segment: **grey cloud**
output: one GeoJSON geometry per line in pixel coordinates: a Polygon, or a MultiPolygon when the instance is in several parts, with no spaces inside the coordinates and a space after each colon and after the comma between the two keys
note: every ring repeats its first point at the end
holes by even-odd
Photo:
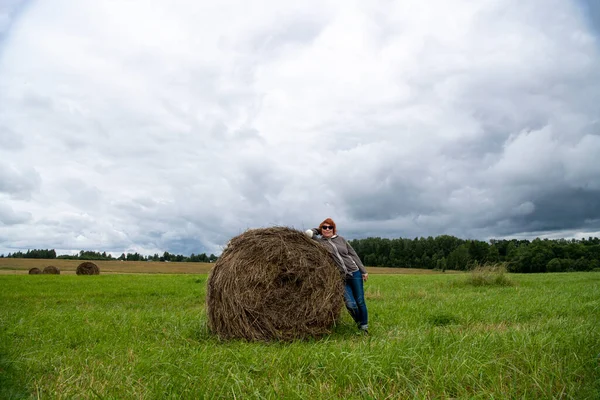
{"type": "Polygon", "coordinates": [[[586,17],[587,21],[596,32],[600,32],[600,4],[595,0],[577,0],[582,7],[582,11],[586,17]]]}
{"type": "Polygon", "coordinates": [[[103,201],[102,192],[97,187],[90,185],[79,179],[69,179],[60,183],[60,185],[64,190],[66,195],[65,198],[69,204],[74,205],[84,210],[91,210],[97,208],[103,201]]]}
{"type": "Polygon", "coordinates": [[[0,11],[0,31],[1,33],[5,32],[8,28],[9,22],[10,22],[10,18],[8,14],[2,13],[0,11]]]}
{"type": "Polygon", "coordinates": [[[20,8],[26,4],[26,0],[4,0],[0,5],[0,42],[1,42],[3,34],[8,31],[11,24],[14,20],[20,8]]]}
{"type": "Polygon", "coordinates": [[[593,159],[600,149],[599,143],[589,135],[580,137],[580,141],[569,144],[552,143],[552,130],[545,129],[536,134],[524,132],[516,136],[508,136],[502,146],[500,156],[488,160],[479,152],[473,152],[466,146],[457,146],[453,143],[443,149],[444,154],[422,159],[420,164],[406,164],[406,160],[395,160],[384,152],[373,154],[372,159],[363,161],[368,171],[368,180],[343,180],[334,187],[341,195],[351,218],[356,221],[388,221],[406,217],[405,227],[413,231],[442,233],[453,231],[464,234],[478,230],[487,230],[487,235],[499,234],[503,235],[562,229],[592,229],[600,214],[598,190],[597,184],[600,171],[593,159]]]}
{"type": "Polygon", "coordinates": [[[533,212],[523,216],[520,222],[524,231],[548,231],[564,229],[572,230],[575,229],[590,228],[589,223],[593,226],[594,220],[600,216],[600,190],[594,190],[574,189],[566,187],[562,188],[558,187],[549,192],[541,194],[531,202],[536,206],[533,212]]]}
{"type": "Polygon", "coordinates": [[[44,112],[47,111],[54,112],[58,111],[56,107],[55,103],[49,96],[31,91],[27,91],[23,96],[21,100],[21,104],[25,107],[34,111],[40,111],[44,112]]]}
{"type": "Polygon", "coordinates": [[[22,224],[28,222],[31,218],[31,214],[26,212],[16,212],[8,205],[0,203],[0,223],[4,225],[11,225],[22,224]]]}
{"type": "Polygon", "coordinates": [[[17,133],[13,130],[4,125],[0,124],[0,150],[4,150],[13,151],[23,149],[24,145],[22,135],[17,133]]]}
{"type": "MultiPolygon", "coordinates": [[[[262,55],[272,56],[292,46],[300,46],[310,44],[321,32],[326,26],[326,17],[313,15],[293,15],[295,16],[277,21],[277,25],[265,29],[254,34],[247,39],[250,43],[249,46],[262,55]]],[[[242,42],[243,46],[248,44],[242,42]]]]}
{"type": "Polygon", "coordinates": [[[370,221],[392,220],[401,216],[417,214],[429,214],[433,212],[432,204],[427,204],[425,200],[426,193],[419,190],[417,185],[402,176],[394,175],[382,175],[374,176],[372,182],[359,181],[351,184],[339,192],[345,195],[344,200],[347,205],[348,211],[353,218],[359,221],[372,220],[370,221]]]}
{"type": "Polygon", "coordinates": [[[225,228],[218,215],[209,215],[204,218],[200,217],[185,203],[179,204],[172,203],[159,205],[156,209],[143,211],[138,209],[130,214],[121,214],[118,224],[123,227],[123,232],[127,238],[129,244],[122,248],[139,248],[148,251],[161,253],[166,250],[172,253],[183,254],[210,252],[217,252],[221,243],[227,240],[230,236],[221,232],[225,228]]]}
{"type": "Polygon", "coordinates": [[[176,207],[172,202],[166,203],[161,203],[149,198],[137,198],[128,200],[114,199],[111,203],[110,209],[112,213],[117,213],[118,220],[124,226],[130,226],[132,221],[140,221],[134,225],[141,232],[152,232],[159,226],[165,228],[167,222],[172,220],[176,215],[176,207]]]}
{"type": "Polygon", "coordinates": [[[247,159],[239,165],[239,169],[236,174],[232,177],[232,183],[243,198],[255,205],[263,205],[268,203],[267,196],[276,196],[282,188],[285,183],[282,178],[278,177],[272,167],[264,160],[272,155],[266,154],[265,155],[254,157],[247,159]]]}
{"type": "Polygon", "coordinates": [[[38,172],[33,168],[25,166],[18,167],[4,162],[0,162],[0,193],[4,193],[10,195],[15,198],[22,199],[29,199],[32,193],[39,190],[41,183],[41,178],[38,172]]]}
{"type": "Polygon", "coordinates": [[[23,248],[53,248],[71,252],[76,252],[83,249],[99,251],[120,251],[131,247],[131,242],[126,234],[115,228],[110,218],[103,215],[95,215],[91,213],[61,212],[45,216],[35,221],[36,230],[27,234],[20,230],[14,231],[12,243],[23,248]]]}

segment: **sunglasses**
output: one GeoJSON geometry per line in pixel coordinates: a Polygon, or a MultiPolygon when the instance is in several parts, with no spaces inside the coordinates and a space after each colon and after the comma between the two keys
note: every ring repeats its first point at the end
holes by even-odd
{"type": "Polygon", "coordinates": [[[321,228],[321,229],[326,230],[333,230],[334,228],[333,226],[325,225],[324,224],[321,228]]]}

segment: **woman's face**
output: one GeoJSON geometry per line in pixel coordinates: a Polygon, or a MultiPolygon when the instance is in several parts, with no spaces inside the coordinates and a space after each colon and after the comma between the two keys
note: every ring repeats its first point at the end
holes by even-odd
{"type": "Polygon", "coordinates": [[[323,224],[321,227],[321,235],[326,238],[329,238],[333,236],[334,235],[333,226],[332,226],[328,224],[323,224]]]}

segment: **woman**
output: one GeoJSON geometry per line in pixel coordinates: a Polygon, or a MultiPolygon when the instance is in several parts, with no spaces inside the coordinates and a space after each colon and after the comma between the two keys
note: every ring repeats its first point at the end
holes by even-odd
{"type": "Polygon", "coordinates": [[[337,266],[344,275],[345,281],[345,287],[344,296],[347,309],[361,331],[368,334],[368,314],[364,296],[363,281],[368,280],[368,274],[361,261],[355,251],[347,241],[342,237],[337,235],[336,224],[331,218],[327,218],[320,224],[318,228],[309,229],[304,233],[309,237],[314,239],[322,243],[326,246],[337,266]]]}

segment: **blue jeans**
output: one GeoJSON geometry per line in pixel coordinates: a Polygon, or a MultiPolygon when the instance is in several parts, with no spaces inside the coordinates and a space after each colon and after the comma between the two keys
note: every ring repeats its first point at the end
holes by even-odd
{"type": "Polygon", "coordinates": [[[352,276],[346,276],[345,281],[345,287],[344,298],[346,307],[354,320],[359,326],[364,326],[368,324],[368,314],[364,296],[364,292],[362,276],[360,269],[352,274],[352,276]]]}

